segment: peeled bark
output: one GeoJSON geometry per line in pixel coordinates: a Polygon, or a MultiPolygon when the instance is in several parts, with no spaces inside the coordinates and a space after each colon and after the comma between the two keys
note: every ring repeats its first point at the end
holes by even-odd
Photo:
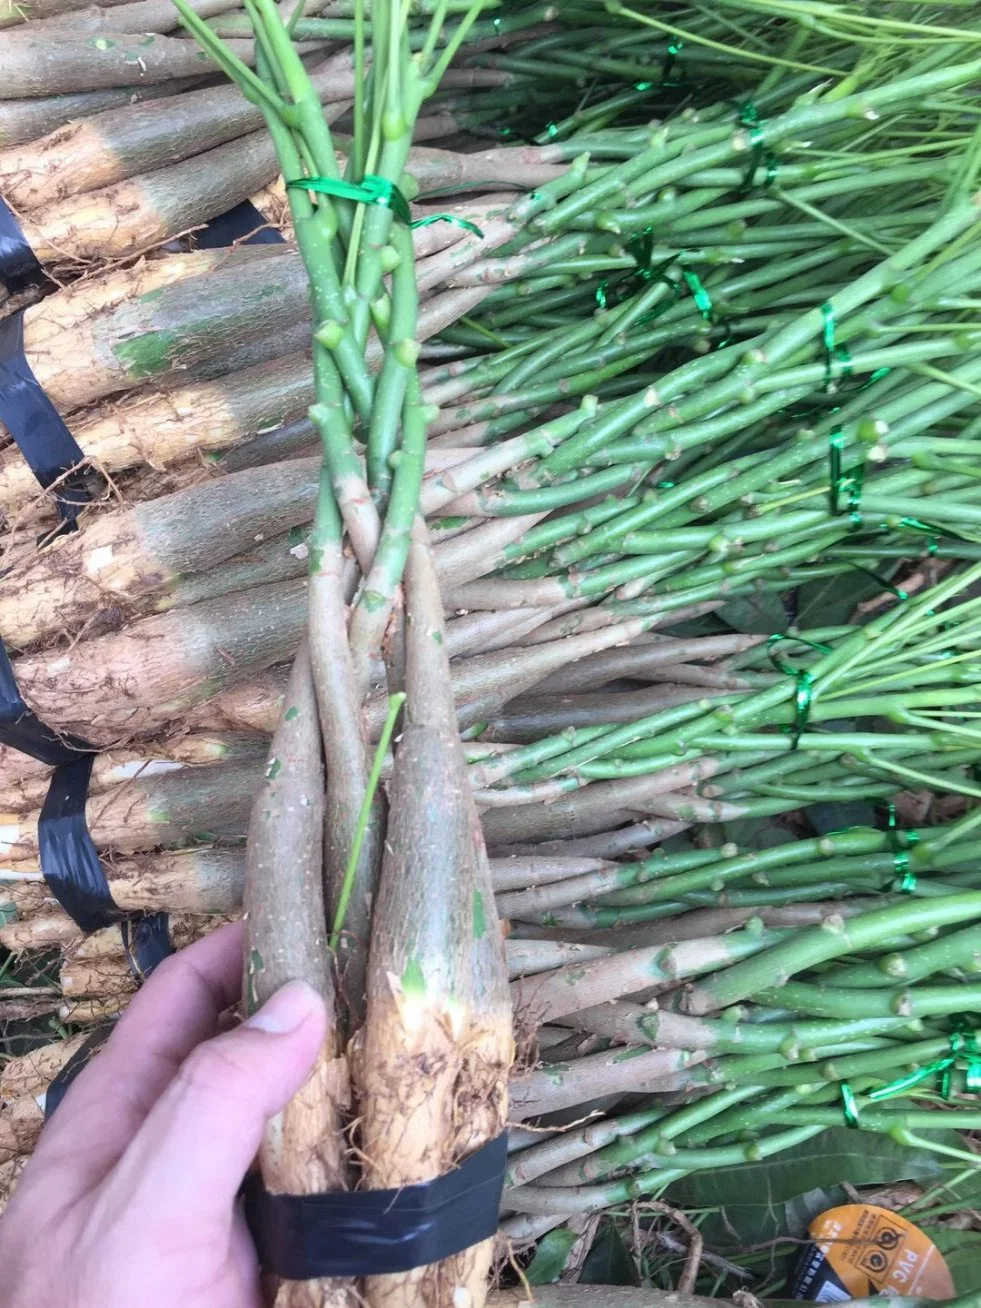
{"type": "Polygon", "coordinates": [[[14,661],[14,671],[24,699],[51,728],[73,731],[97,745],[117,744],[121,737],[148,730],[185,713],[189,708],[250,675],[290,657],[298,645],[306,615],[305,583],[300,581],[242,592],[186,610],[142,619],[117,634],[82,642],[68,654],[52,653],[28,655],[14,661]]]}
{"type": "MultiPolygon", "coordinates": [[[[71,92],[164,82],[174,78],[212,74],[217,70],[212,60],[196,43],[173,37],[106,32],[89,41],[82,40],[68,27],[35,36],[30,23],[25,28],[6,33],[0,52],[0,99],[49,95],[56,91],[71,92]]],[[[232,39],[227,45],[244,61],[253,63],[253,41],[232,39]]]]}
{"type": "Polygon", "coordinates": [[[43,1108],[34,1097],[25,1097],[14,1101],[0,1110],[0,1166],[33,1151],[44,1123],[43,1108]]]}
{"type": "MultiPolygon", "coordinates": [[[[182,727],[171,736],[130,747],[100,753],[94,759],[88,790],[89,795],[98,794],[138,777],[146,778],[188,768],[256,756],[265,751],[265,737],[249,733],[212,733],[190,734],[182,727]]],[[[18,812],[41,806],[50,785],[52,769],[39,761],[5,746],[0,749],[0,812],[18,812]]]]}
{"type": "Polygon", "coordinates": [[[36,1096],[44,1093],[53,1078],[86,1041],[87,1035],[77,1035],[64,1040],[56,1041],[11,1058],[5,1063],[0,1071],[0,1101],[6,1104],[26,1096],[36,1096]]]}
{"type": "MultiPolygon", "coordinates": [[[[77,532],[61,536],[42,551],[28,554],[4,576],[0,593],[0,629],[9,634],[7,644],[24,648],[55,632],[98,631],[125,614],[126,606],[162,590],[182,576],[218,567],[260,539],[273,523],[277,532],[309,521],[318,483],[319,460],[288,461],[259,471],[231,474],[175,494],[92,518],[77,532]]],[[[266,367],[251,389],[254,396],[266,379],[274,403],[288,403],[284,383],[288,375],[281,369],[266,367]]]]}
{"type": "MultiPolygon", "coordinates": [[[[20,213],[161,169],[259,130],[263,125],[261,110],[243,97],[236,87],[227,84],[185,92],[177,97],[111,109],[65,125],[27,147],[7,150],[0,154],[0,182],[6,200],[20,213]]],[[[314,71],[311,79],[329,105],[325,111],[328,122],[340,114],[353,91],[353,75],[348,51],[314,71]]],[[[164,4],[177,21],[177,13],[170,0],[149,0],[164,4]]],[[[204,0],[227,7],[230,0],[204,0]]]]}
{"type": "MultiPolygon", "coordinates": [[[[65,999],[69,1004],[77,998],[93,998],[103,1001],[124,999],[136,991],[139,983],[129,958],[123,949],[119,927],[113,926],[97,931],[85,939],[63,963],[59,977],[65,999]]],[[[169,921],[170,938],[175,950],[180,950],[230,920],[221,916],[173,915],[169,921]]]]}
{"type": "MultiPolygon", "coordinates": [[[[144,850],[207,834],[213,837],[242,837],[247,825],[247,816],[261,771],[260,757],[217,767],[185,770],[144,779],[138,778],[87,800],[85,812],[90,833],[97,848],[111,848],[121,852],[144,850]]],[[[36,859],[38,812],[19,816],[0,827],[0,855],[6,860],[36,859]]]]}
{"type": "Polygon", "coordinates": [[[275,176],[278,168],[273,143],[264,131],[231,141],[167,167],[119,182],[96,191],[76,195],[30,212],[22,218],[21,227],[39,262],[59,265],[102,259],[126,257],[155,247],[222,214],[258,190],[275,176]]]}
{"type": "Polygon", "coordinates": [[[178,279],[171,281],[163,260],[57,293],[25,313],[24,351],[37,379],[62,414],[109,395],[222,356],[232,343],[263,338],[310,318],[303,269],[297,256],[278,247],[261,246],[177,257],[178,279]],[[99,286],[109,284],[112,295],[100,296],[99,286]],[[99,311],[91,312],[92,295],[99,311]],[[110,302],[104,310],[99,299],[110,302]]]}
{"type": "Polygon", "coordinates": [[[32,141],[76,119],[88,117],[109,109],[150,100],[172,97],[186,91],[199,88],[209,75],[205,74],[187,78],[176,78],[169,81],[140,86],[126,85],[113,88],[0,101],[0,145],[6,148],[32,141]]]}

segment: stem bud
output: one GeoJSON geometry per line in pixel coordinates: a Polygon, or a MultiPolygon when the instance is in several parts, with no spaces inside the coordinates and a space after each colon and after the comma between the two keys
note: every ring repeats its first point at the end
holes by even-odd
{"type": "Polygon", "coordinates": [[[385,244],[379,252],[379,259],[382,270],[385,274],[390,273],[398,266],[401,260],[397,251],[391,244],[385,244]]]}
{"type": "Polygon", "coordinates": [[[385,139],[391,141],[398,140],[406,135],[407,127],[403,114],[399,111],[387,110],[382,117],[382,134],[385,139]]]}
{"type": "Polygon", "coordinates": [[[406,368],[412,368],[417,363],[421,348],[420,343],[414,339],[406,338],[394,343],[392,347],[394,356],[400,365],[406,368]]]}
{"type": "Polygon", "coordinates": [[[387,294],[383,294],[371,303],[371,314],[374,322],[379,331],[383,333],[387,332],[390,323],[391,313],[391,303],[387,294]]]}
{"type": "Polygon", "coordinates": [[[344,329],[340,322],[333,320],[325,320],[317,328],[314,334],[317,342],[330,351],[336,350],[341,344],[344,338],[344,329]]]}

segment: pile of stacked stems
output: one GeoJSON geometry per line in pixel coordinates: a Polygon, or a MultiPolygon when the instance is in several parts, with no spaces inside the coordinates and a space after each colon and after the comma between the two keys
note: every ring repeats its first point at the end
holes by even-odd
{"type": "MultiPolygon", "coordinates": [[[[86,14],[38,6],[9,47],[15,100],[0,101],[0,186],[44,264],[75,279],[25,311],[25,355],[85,452],[94,502],[67,535],[12,444],[0,450],[0,624],[23,696],[45,721],[99,745],[86,816],[120,909],[168,912],[177,945],[247,910],[246,994],[252,1004],[299,975],[325,995],[332,1031],[311,1080],[268,1135],[260,1164],[271,1191],[390,1187],[436,1177],[513,1123],[501,1251],[527,1249],[556,1225],[665,1191],[689,1171],[770,1157],[846,1120],[972,1164],[949,1131],[981,1129],[964,1059],[981,1005],[977,694],[981,503],[977,496],[981,131],[957,97],[981,72],[976,36],[960,22],[867,20],[845,6],[799,23],[778,0],[702,8],[561,4],[306,5],[180,3],[179,12],[143,2],[86,14]],[[280,175],[287,244],[134,256],[204,222],[280,175]],[[412,200],[413,229],[393,204],[353,203],[336,190],[371,173],[412,200]],[[798,601],[819,586],[857,596],[821,627],[798,601]],[[128,46],[152,29],[147,84],[120,86],[128,46]],[[738,843],[747,818],[783,832],[773,848],[738,843]],[[862,817],[828,824],[829,804],[862,817]]],[[[0,1088],[0,1186],[12,1184],[41,1127],[44,1089],[90,1027],[117,1014],[137,984],[117,927],[83,939],[43,883],[36,834],[50,769],[0,750],[1,943],[42,979],[0,995],[7,1020],[52,1022],[62,1038],[6,1065],[0,1088]]],[[[277,1287],[280,1304],[483,1302],[492,1250],[485,1247],[401,1278],[277,1287]]]]}

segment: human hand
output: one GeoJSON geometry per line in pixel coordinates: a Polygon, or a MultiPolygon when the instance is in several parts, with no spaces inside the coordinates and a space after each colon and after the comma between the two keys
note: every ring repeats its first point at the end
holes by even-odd
{"type": "Polygon", "coordinates": [[[266,1120],[281,1110],[305,1080],[325,1036],[326,1013],[317,993],[300,982],[285,986],[240,1027],[216,1036],[220,1015],[238,999],[241,986],[243,937],[240,923],[224,927],[164,962],[135,996],[105,1046],[77,1078],[44,1131],[0,1224],[0,1304],[12,1308],[258,1308],[261,1302],[255,1253],[235,1196],[258,1148],[266,1120]]]}

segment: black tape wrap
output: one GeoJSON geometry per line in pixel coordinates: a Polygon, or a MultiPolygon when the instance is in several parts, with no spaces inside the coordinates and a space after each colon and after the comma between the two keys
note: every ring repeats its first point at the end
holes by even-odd
{"type": "Polygon", "coordinates": [[[506,1133],[477,1150],[456,1169],[427,1182],[390,1190],[335,1192],[306,1196],[269,1194],[257,1173],[247,1179],[244,1192],[246,1217],[263,1267],[281,1277],[296,1280],[398,1273],[441,1261],[496,1234],[507,1154],[506,1133]]]}
{"type": "Polygon", "coordinates": [[[224,214],[210,221],[196,236],[196,243],[199,249],[223,248],[241,240],[245,244],[283,243],[284,239],[279,231],[266,225],[267,220],[249,200],[245,200],[224,214]]]}
{"type": "Polygon", "coordinates": [[[5,284],[10,293],[14,294],[45,279],[45,274],[30,245],[25,237],[17,220],[5,201],[0,196],[0,278],[5,284]]]}
{"type": "Polygon", "coordinates": [[[60,1105],[68,1089],[74,1080],[105,1042],[112,1030],[112,1026],[108,1025],[95,1030],[63,1066],[50,1083],[45,1094],[44,1107],[45,1120],[49,1119],[60,1105]]]}
{"type": "Polygon", "coordinates": [[[40,485],[46,489],[53,486],[56,505],[63,522],[73,529],[79,511],[91,497],[84,454],[36,378],[25,356],[23,345],[23,313],[18,312],[0,321],[0,416],[40,485]]]}

